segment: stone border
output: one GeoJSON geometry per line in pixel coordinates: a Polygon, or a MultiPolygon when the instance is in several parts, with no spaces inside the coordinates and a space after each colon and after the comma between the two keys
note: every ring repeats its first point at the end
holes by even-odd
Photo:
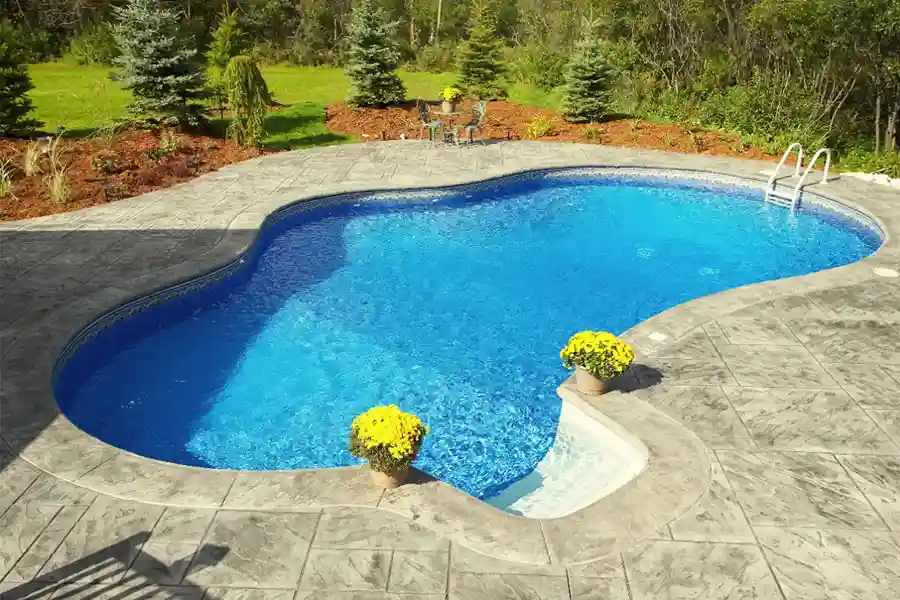
{"type": "MultiPolygon", "coordinates": [[[[508,515],[441,482],[425,482],[388,492],[372,488],[363,470],[355,467],[285,472],[241,472],[185,467],[143,458],[110,446],[80,431],[58,413],[50,378],[59,353],[85,323],[134,298],[195,277],[197,272],[226,265],[243,256],[269,213],[283,205],[304,199],[295,195],[235,216],[224,239],[208,253],[165,270],[134,279],[129,290],[108,287],[52,313],[32,327],[33,344],[17,345],[4,361],[15,365],[4,374],[4,387],[20,398],[5,417],[3,437],[25,459],[60,478],[115,497],[164,505],[236,509],[307,510],[312,507],[340,505],[374,506],[406,516],[481,553],[529,564],[577,564],[602,558],[648,536],[686,510],[706,493],[709,482],[709,457],[703,444],[690,432],[644,402],[617,392],[598,399],[580,397],[568,384],[559,389],[561,397],[588,412],[600,404],[604,413],[645,443],[651,458],[646,471],[611,495],[572,515],[560,519],[532,520],[508,515]]],[[[871,278],[871,266],[893,266],[900,255],[892,240],[897,221],[872,215],[890,214],[886,204],[890,199],[863,196],[864,188],[832,184],[842,198],[825,197],[872,217],[884,233],[885,243],[875,255],[851,265],[808,275],[734,289],[679,305],[632,328],[625,336],[645,355],[713,317],[763,300],[871,278]]],[[[469,183],[487,178],[473,173],[457,183],[469,183]]],[[[679,157],[686,162],[718,161],[704,157],[679,157]]],[[[710,173],[747,178],[748,173],[721,173],[721,166],[710,173]]],[[[570,166],[596,166],[595,160],[570,166]]],[[[399,187],[388,184],[371,192],[399,187]]],[[[501,176],[523,171],[512,168],[501,176]]],[[[750,175],[750,180],[763,181],[762,177],[750,175]]]]}

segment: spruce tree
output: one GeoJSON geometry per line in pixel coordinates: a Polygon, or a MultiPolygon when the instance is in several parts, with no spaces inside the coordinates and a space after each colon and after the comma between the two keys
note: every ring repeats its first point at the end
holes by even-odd
{"type": "Polygon", "coordinates": [[[130,0],[126,6],[113,8],[118,21],[113,32],[122,55],[114,62],[120,67],[116,76],[135,97],[126,109],[136,117],[168,125],[199,125],[205,122],[203,108],[197,101],[207,96],[205,89],[205,76],[196,59],[197,51],[194,46],[193,38],[181,33],[177,16],[174,12],[161,6],[156,0],[130,0]]]}
{"type": "Polygon", "coordinates": [[[382,106],[404,100],[406,90],[396,71],[400,55],[395,38],[396,24],[389,21],[386,14],[379,6],[376,0],[360,0],[353,9],[348,30],[348,45],[346,74],[352,79],[347,102],[354,106],[382,106]]]}
{"type": "Polygon", "coordinates": [[[205,55],[210,69],[210,78],[214,84],[221,83],[225,70],[231,59],[244,53],[247,47],[246,35],[239,22],[236,9],[231,9],[227,1],[223,6],[218,26],[212,35],[208,50],[205,55]]]}
{"type": "Polygon", "coordinates": [[[584,23],[582,35],[575,48],[566,70],[562,112],[567,121],[578,123],[602,121],[609,113],[609,99],[612,82],[612,70],[606,58],[602,40],[598,32],[598,24],[592,20],[584,23]]]}
{"type": "Polygon", "coordinates": [[[264,135],[264,121],[268,106],[269,92],[265,81],[253,58],[241,55],[231,59],[225,71],[224,82],[232,118],[228,128],[228,137],[243,146],[250,147],[260,146],[264,135]]]}
{"type": "Polygon", "coordinates": [[[10,24],[0,20],[0,135],[11,135],[24,133],[43,124],[27,116],[32,109],[32,103],[27,94],[34,87],[26,68],[24,49],[20,43],[20,37],[10,24]]]}
{"type": "Polygon", "coordinates": [[[469,26],[469,36],[459,49],[459,79],[457,85],[475,99],[492,99],[504,97],[508,94],[501,81],[505,72],[503,52],[503,43],[496,30],[497,17],[491,5],[485,0],[478,0],[473,6],[469,26]]]}

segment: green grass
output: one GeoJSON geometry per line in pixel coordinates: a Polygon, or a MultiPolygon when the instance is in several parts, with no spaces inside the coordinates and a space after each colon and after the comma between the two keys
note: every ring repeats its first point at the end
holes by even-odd
{"type": "MultiPolygon", "coordinates": [[[[131,95],[109,76],[111,68],[82,66],[57,63],[31,65],[29,70],[35,86],[31,93],[35,108],[34,116],[45,123],[44,129],[53,133],[61,125],[73,136],[84,135],[117,119],[126,116],[125,107],[131,95]]],[[[329,131],[324,124],[324,110],[326,105],[344,100],[350,82],[339,68],[317,67],[276,66],[263,68],[263,74],[276,99],[289,107],[269,114],[266,120],[267,137],[264,146],[275,148],[299,148],[353,141],[346,136],[329,131]]],[[[455,82],[455,75],[451,73],[433,74],[400,70],[400,75],[407,87],[407,98],[435,99],[443,88],[455,82]]],[[[515,84],[510,89],[510,99],[531,106],[557,108],[559,100],[559,92],[544,92],[523,84],[515,84]]]]}
{"type": "MultiPolygon", "coordinates": [[[[31,65],[30,72],[35,88],[31,93],[35,108],[34,116],[45,123],[44,129],[53,132],[62,124],[70,135],[83,135],[116,119],[126,116],[125,105],[129,102],[130,94],[117,83],[109,79],[110,68],[78,66],[55,63],[31,65]]],[[[339,68],[278,66],[263,68],[263,74],[275,98],[289,107],[269,114],[266,121],[267,137],[264,144],[268,147],[299,148],[350,141],[348,137],[331,132],[324,126],[324,110],[326,105],[344,100],[350,82],[339,68]]],[[[400,71],[401,76],[407,87],[409,98],[435,98],[441,89],[454,81],[452,73],[434,74],[400,71]]]]}

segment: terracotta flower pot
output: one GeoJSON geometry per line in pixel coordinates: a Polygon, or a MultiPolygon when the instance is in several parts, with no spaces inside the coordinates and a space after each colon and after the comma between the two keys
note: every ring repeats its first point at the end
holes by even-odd
{"type": "Polygon", "coordinates": [[[457,102],[452,102],[442,101],[442,112],[448,113],[451,112],[457,112],[458,104],[457,102]]]}
{"type": "Polygon", "coordinates": [[[373,482],[377,487],[381,487],[389,489],[394,489],[406,483],[409,472],[409,468],[408,466],[398,471],[390,473],[384,473],[371,468],[370,465],[370,470],[373,482]]]}
{"type": "Polygon", "coordinates": [[[613,380],[603,380],[598,378],[587,371],[580,367],[576,367],[575,374],[576,385],[579,391],[585,394],[594,395],[599,395],[608,392],[612,387],[613,380]]]}

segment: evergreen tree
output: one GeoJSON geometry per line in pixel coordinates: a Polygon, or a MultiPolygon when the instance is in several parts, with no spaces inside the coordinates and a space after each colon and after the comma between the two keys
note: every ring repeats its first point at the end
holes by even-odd
{"type": "Polygon", "coordinates": [[[113,32],[122,55],[115,60],[120,69],[115,75],[133,94],[135,100],[126,108],[138,118],[147,119],[169,125],[198,125],[205,122],[202,106],[195,101],[206,97],[204,73],[195,59],[197,54],[192,38],[181,33],[177,16],[173,11],[162,7],[156,0],[130,0],[126,6],[113,8],[118,21],[113,32]]]}
{"type": "Polygon", "coordinates": [[[227,91],[228,103],[232,116],[228,129],[229,138],[244,146],[250,147],[259,146],[264,136],[264,121],[268,106],[269,92],[265,81],[258,67],[253,59],[247,56],[236,56],[229,62],[224,75],[225,88],[227,91]]]}
{"type": "Polygon", "coordinates": [[[224,75],[225,70],[232,58],[242,54],[247,48],[246,35],[239,22],[237,9],[231,9],[227,0],[223,6],[218,26],[212,35],[208,50],[205,55],[211,71],[211,78],[214,83],[220,81],[224,75]]]}
{"type": "Polygon", "coordinates": [[[598,33],[598,23],[588,20],[584,25],[582,36],[578,42],[566,70],[564,92],[562,103],[562,112],[567,121],[579,123],[588,122],[599,122],[609,114],[609,98],[612,85],[612,70],[606,58],[602,40],[598,33]]]}
{"type": "Polygon", "coordinates": [[[503,43],[496,30],[497,17],[490,4],[485,0],[479,0],[473,5],[469,28],[469,37],[462,45],[459,51],[459,77],[458,86],[476,99],[491,99],[505,97],[507,93],[501,81],[505,71],[504,66],[503,43]]]}
{"type": "Polygon", "coordinates": [[[353,10],[348,30],[348,45],[346,74],[352,79],[348,97],[348,103],[355,106],[381,106],[404,100],[406,90],[396,71],[400,55],[395,39],[396,23],[389,22],[386,14],[379,6],[376,0],[360,0],[353,10]]]}
{"type": "Polygon", "coordinates": [[[26,69],[24,50],[19,41],[20,37],[10,24],[0,20],[0,135],[7,135],[23,133],[40,126],[41,123],[27,116],[32,109],[32,103],[27,94],[34,87],[26,69]]]}

